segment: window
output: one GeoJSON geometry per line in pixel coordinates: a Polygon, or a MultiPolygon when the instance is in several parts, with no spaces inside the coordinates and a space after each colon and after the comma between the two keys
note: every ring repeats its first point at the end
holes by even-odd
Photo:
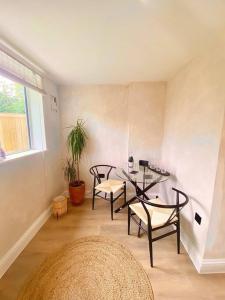
{"type": "Polygon", "coordinates": [[[45,147],[42,100],[42,95],[36,91],[33,90],[0,75],[0,140],[1,146],[5,151],[7,156],[15,153],[24,152],[30,150],[43,150],[45,147]]]}
{"type": "Polygon", "coordinates": [[[27,109],[26,88],[21,85],[10,80],[0,76],[0,141],[1,145],[7,154],[22,152],[26,151],[30,149],[30,141],[29,122],[28,118],[27,109]]]}
{"type": "Polygon", "coordinates": [[[43,73],[41,69],[35,66],[16,52],[15,52],[4,44],[0,43],[0,145],[5,151],[7,155],[24,152],[31,150],[45,150],[46,146],[45,141],[45,136],[43,110],[43,99],[42,95],[46,94],[43,88],[43,73]]]}

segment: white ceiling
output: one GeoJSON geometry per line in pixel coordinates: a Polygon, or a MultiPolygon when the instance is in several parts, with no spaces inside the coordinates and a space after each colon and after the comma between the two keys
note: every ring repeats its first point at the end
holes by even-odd
{"type": "Polygon", "coordinates": [[[61,84],[88,83],[126,83],[131,81],[166,80],[193,57],[214,43],[218,37],[224,33],[225,23],[225,0],[60,0],[0,0],[0,32],[3,37],[28,57],[38,64],[53,76],[61,84]]]}

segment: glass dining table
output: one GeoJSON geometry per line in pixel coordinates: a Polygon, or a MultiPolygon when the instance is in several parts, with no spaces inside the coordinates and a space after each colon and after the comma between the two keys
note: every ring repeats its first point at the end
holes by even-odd
{"type": "Polygon", "coordinates": [[[148,200],[149,200],[147,193],[151,188],[159,183],[166,181],[169,178],[170,174],[166,171],[156,167],[142,166],[138,164],[135,164],[133,168],[129,168],[128,166],[116,168],[115,173],[118,177],[124,181],[129,182],[134,186],[135,190],[135,195],[121,206],[115,210],[115,213],[117,213],[134,201],[137,197],[143,197],[148,200]]]}

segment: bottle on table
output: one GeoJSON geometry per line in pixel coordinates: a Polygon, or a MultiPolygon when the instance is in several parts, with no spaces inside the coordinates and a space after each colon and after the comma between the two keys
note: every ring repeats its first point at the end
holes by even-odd
{"type": "Polygon", "coordinates": [[[134,161],[133,156],[130,156],[128,159],[128,168],[130,168],[130,169],[134,167],[134,161]]]}

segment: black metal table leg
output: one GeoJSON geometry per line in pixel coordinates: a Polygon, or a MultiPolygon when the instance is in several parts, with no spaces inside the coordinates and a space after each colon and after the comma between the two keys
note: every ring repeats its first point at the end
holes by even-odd
{"type": "Polygon", "coordinates": [[[129,200],[121,206],[114,211],[116,213],[120,212],[120,211],[126,207],[134,201],[136,200],[137,196],[142,196],[146,199],[149,200],[149,198],[146,194],[146,192],[150,189],[155,185],[158,183],[156,182],[154,182],[150,184],[146,187],[143,189],[140,188],[135,182],[131,182],[135,187],[136,191],[136,195],[129,200]]]}
{"type": "Polygon", "coordinates": [[[116,213],[120,212],[121,210],[133,202],[136,198],[136,196],[133,197],[121,206],[114,211],[116,213]]]}

